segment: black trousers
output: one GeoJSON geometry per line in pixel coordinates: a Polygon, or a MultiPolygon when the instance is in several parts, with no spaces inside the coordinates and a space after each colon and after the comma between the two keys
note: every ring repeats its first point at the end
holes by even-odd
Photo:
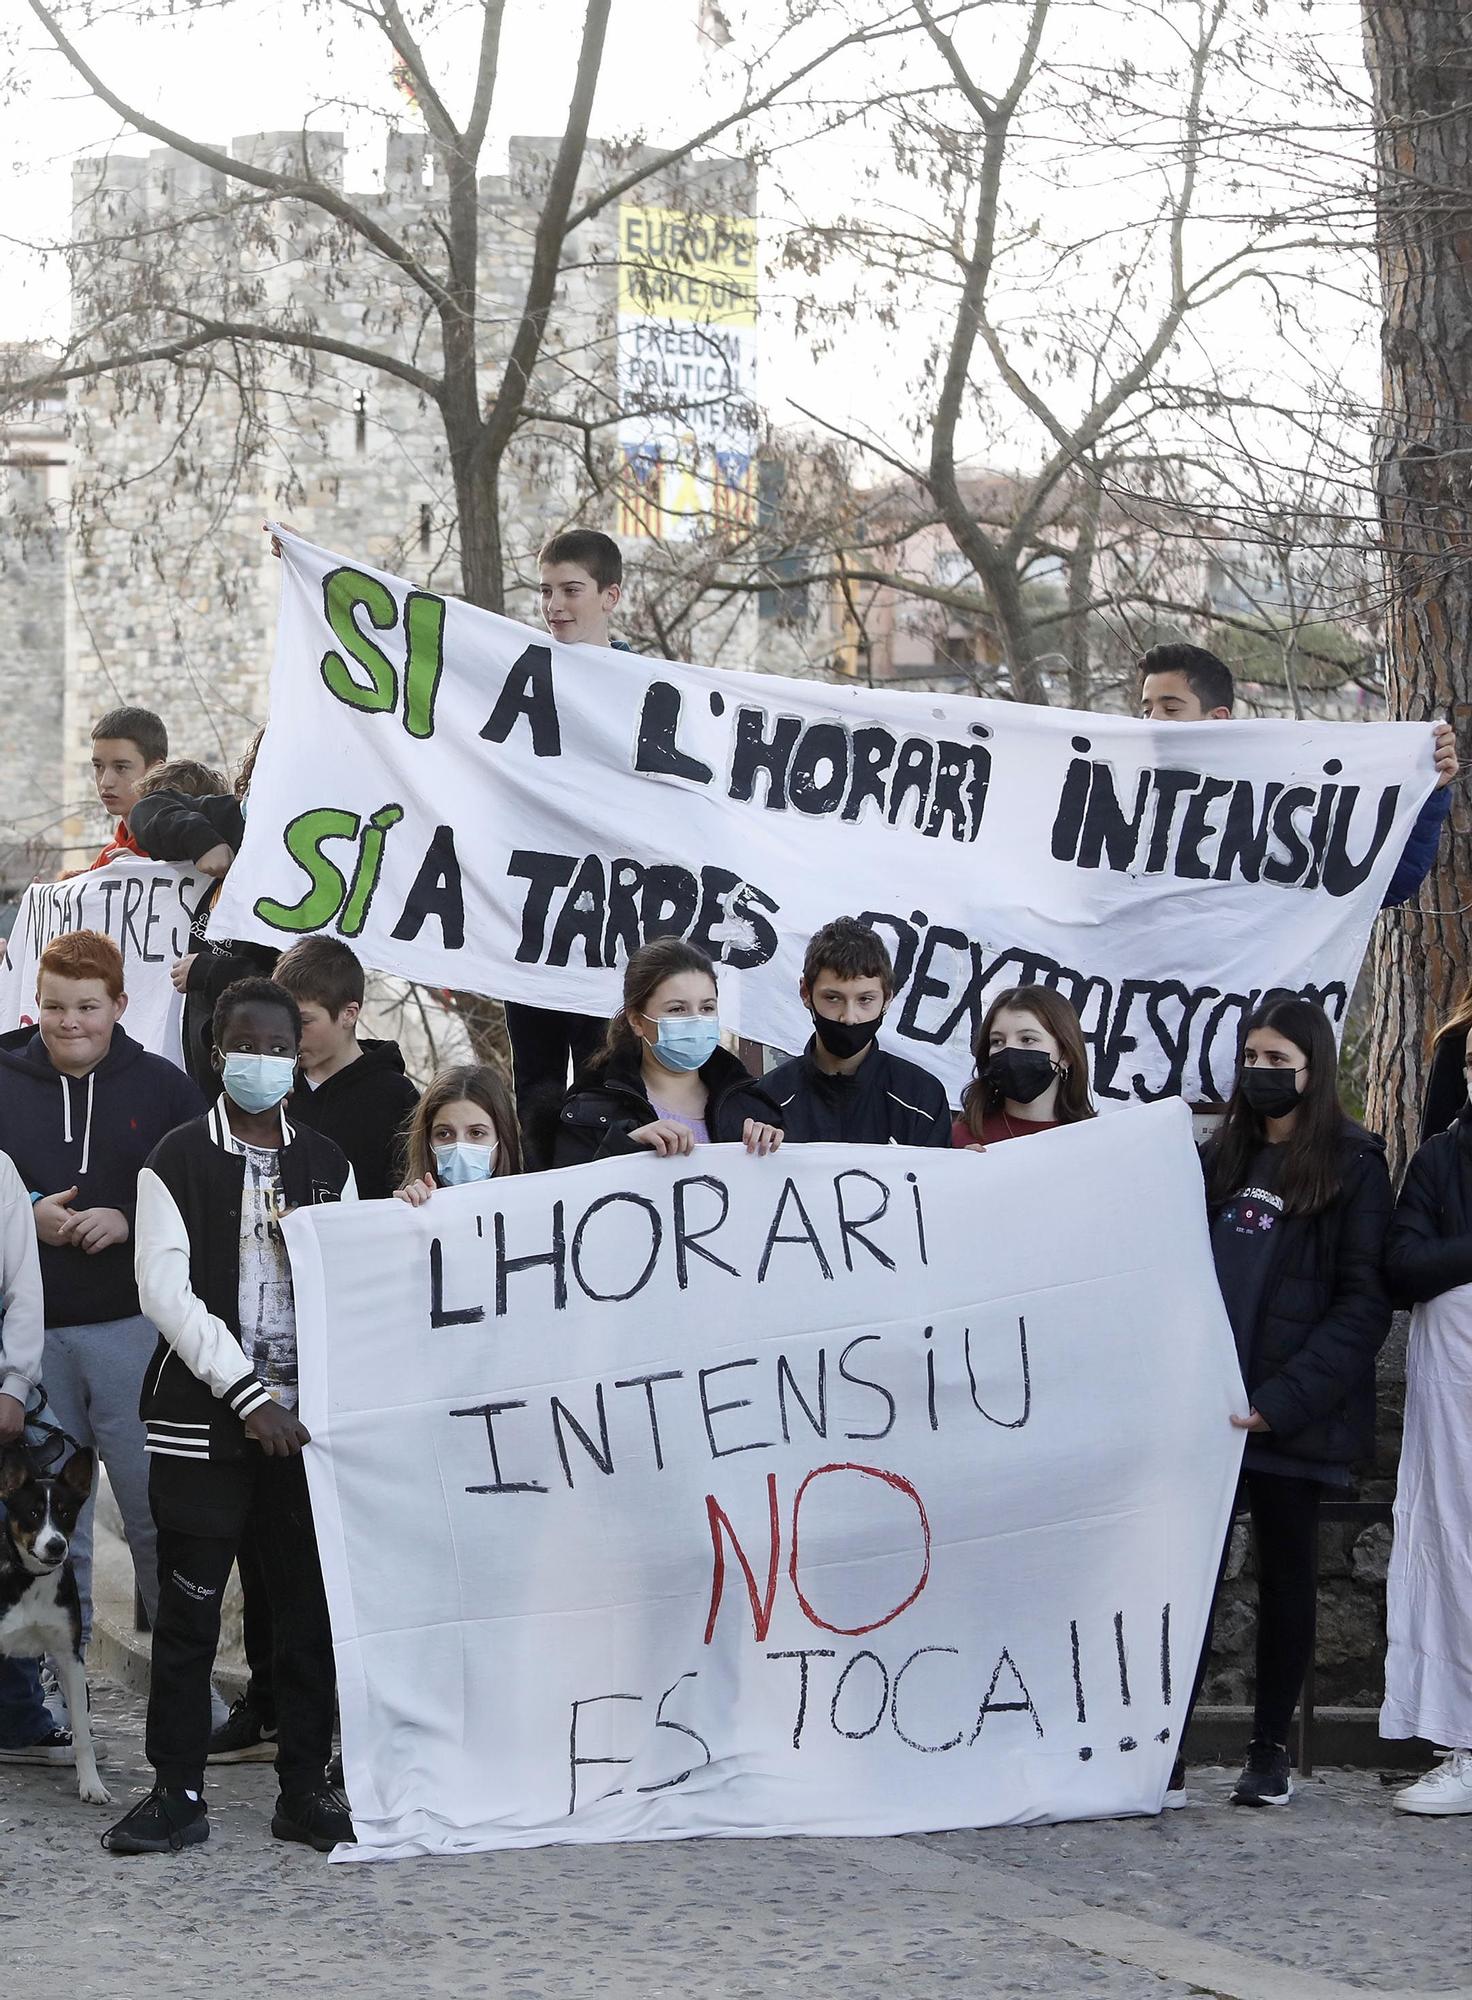
{"type": "MultiPolygon", "coordinates": [[[[602,1044],[608,1027],[605,1019],[509,1002],[504,1005],[513,1060],[514,1084],[524,1148],[535,1150],[535,1140],[528,1123],[535,1107],[559,1103],[568,1086],[570,1076],[582,1068],[602,1044]]],[[[526,1164],[534,1169],[551,1163],[544,1159],[528,1157],[526,1164]]]]}
{"type": "Polygon", "coordinates": [[[276,1707],[273,1671],[274,1625],[270,1597],[253,1517],[247,1521],[236,1557],[242,1593],[243,1649],[250,1674],[245,1696],[267,1728],[275,1725],[276,1707]]]}
{"type": "Polygon", "coordinates": [[[150,1469],[150,1498],[158,1535],[160,1597],[153,1638],[145,1753],[164,1787],[202,1790],[211,1728],[210,1676],[218,1646],[223,1592],[247,1521],[253,1524],[272,1617],[274,1637],[273,1672],[278,1724],[277,1774],[283,1794],[320,1786],[331,1751],[335,1681],[330,1627],[302,1458],[268,1458],[252,1446],[247,1459],[215,1463],[154,1455],[150,1469]]]}
{"type": "MultiPolygon", "coordinates": [[[[1234,1517],[1248,1511],[1251,1519],[1258,1586],[1253,1736],[1284,1746],[1312,1653],[1316,1619],[1317,1539],[1323,1488],[1319,1481],[1244,1469],[1234,1502],[1234,1517]]],[[[1188,1729],[1210,1659],[1215,1613],[1231,1542],[1230,1527],[1217,1573],[1216,1586],[1186,1720],[1188,1729]]]]}

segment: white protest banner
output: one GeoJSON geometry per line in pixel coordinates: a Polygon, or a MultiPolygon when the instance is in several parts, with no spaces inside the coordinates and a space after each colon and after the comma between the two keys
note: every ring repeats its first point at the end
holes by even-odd
{"type": "Polygon", "coordinates": [[[285,1223],[296,1289],[306,1461],[336,1646],[346,1777],[362,1859],[529,1844],[727,1834],[877,1832],[1158,1811],[1179,1739],[1237,1474],[1246,1404],[1213,1268],[1187,1108],[1177,1100],[974,1152],[793,1146],[763,1161],[721,1146],[678,1160],[631,1158],[440,1192],[421,1211],[384,1203],[300,1210],[285,1223]]]}
{"type": "Polygon", "coordinates": [[[72,930],[89,929],[105,933],[120,946],[128,1003],[124,1024],[129,1035],[146,1049],[182,1066],[182,996],[175,991],[170,976],[175,962],[192,951],[191,924],[204,909],[216,884],[191,868],[139,859],[121,861],[56,882],[35,882],[22,897],[0,968],[0,1032],[33,1023],[36,1017],[36,974],[38,958],[53,939],[72,930]]]}
{"type": "Polygon", "coordinates": [[[551,642],[546,635],[354,565],[284,534],[283,595],[267,732],[254,773],[245,841],[213,916],[218,933],[284,944],[313,931],[345,937],[368,965],[415,980],[574,1011],[611,1012],[629,952],[655,934],[681,933],[741,976],[722,984],[730,1025],[782,1049],[801,1049],[811,1029],[797,995],[804,945],[814,929],[841,912],[870,920],[892,946],[898,982],[886,1035],[958,1091],[988,996],[1018,982],[1056,984],[1079,1006],[1103,1103],[1182,1092],[1209,1101],[1229,1093],[1243,1020],[1267,986],[1302,989],[1342,1021],[1375,911],[1434,775],[1431,725],[1258,722],[1156,725],[941,694],[900,693],[692,667],[551,642]]]}

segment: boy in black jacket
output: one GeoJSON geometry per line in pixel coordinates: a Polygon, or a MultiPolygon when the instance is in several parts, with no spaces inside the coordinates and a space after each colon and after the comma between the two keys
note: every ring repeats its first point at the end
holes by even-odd
{"type": "Polygon", "coordinates": [[[227,991],[217,1005],[214,1040],[224,1093],[209,1114],[172,1133],[154,1151],[139,1181],[137,1260],[139,1290],[161,1335],[142,1393],[160,1574],[145,1748],[157,1776],[154,1788],[103,1839],[110,1852],[129,1854],[171,1851],[209,1838],[203,1783],[210,1733],[210,1674],[219,1636],[222,1595],[247,1517],[258,1532],[276,1632],[274,1675],[280,1700],[276,1836],[325,1850],[354,1838],[346,1800],[324,1781],[333,1721],[334,1673],[330,1629],[301,1454],[311,1437],[296,1415],[297,1369],[294,1299],[279,1217],[306,1203],[355,1198],[351,1169],[337,1148],[317,1133],[292,1127],[281,1113],[296,1073],[301,1024],[294,999],[270,981],[248,978],[227,991]]]}
{"type": "MultiPolygon", "coordinates": [[[[101,1457],[119,1508],[139,1590],[151,1617],[156,1599],[157,1575],[138,1393],[157,1334],[141,1309],[134,1271],[135,1200],[140,1169],[164,1134],[203,1110],[201,1095],[177,1065],[144,1050],[120,1025],[127,1006],[120,949],[104,934],[81,930],[54,939],[37,962],[39,1028],[23,1027],[0,1037],[0,1149],[10,1155],[30,1197],[44,1294],[46,1388],[55,1422],[101,1457]]],[[[71,1538],[71,1555],[81,1601],[84,1645],[90,1631],[93,1513],[90,1500],[71,1538]]]]}
{"type": "MultiPolygon", "coordinates": [[[[191,864],[200,872],[222,881],[243,841],[245,800],[263,732],[258,732],[243,758],[233,791],[201,789],[196,776],[204,767],[180,762],[155,772],[128,816],[128,831],[138,851],[151,859],[191,864]]],[[[272,947],[252,942],[214,939],[206,935],[209,913],[207,905],[192,924],[191,951],[176,962],[170,975],[175,988],[184,995],[183,1038],[186,1068],[208,1098],[213,1098],[219,1087],[212,1059],[212,1025],[214,1005],[228,986],[246,977],[271,974],[277,955],[272,947]]]]}
{"type": "MultiPolygon", "coordinates": [[[[350,948],[339,940],[312,936],[292,947],[278,959],[273,977],[298,1003],[302,1023],[300,1076],[286,1110],[291,1119],[332,1139],[349,1161],[360,1200],[391,1197],[403,1180],[403,1130],[418,1100],[396,1042],[357,1039],[356,1028],[365,990],[363,967],[350,948]]],[[[264,1761],[272,1757],[277,1713],[272,1671],[274,1636],[258,1538],[248,1526],[237,1555],[243,1598],[243,1635],[250,1683],[211,1737],[209,1759],[213,1763],[264,1761]]]]}
{"type": "Polygon", "coordinates": [[[952,1117],[944,1088],[930,1072],[878,1045],[876,1038],[893,992],[893,966],[881,937],[851,917],[838,917],[818,931],[808,944],[800,987],[801,999],[813,1018],[815,1033],[804,1052],[767,1072],[762,1085],[780,1106],[787,1141],[951,1146],[952,1117]]]}

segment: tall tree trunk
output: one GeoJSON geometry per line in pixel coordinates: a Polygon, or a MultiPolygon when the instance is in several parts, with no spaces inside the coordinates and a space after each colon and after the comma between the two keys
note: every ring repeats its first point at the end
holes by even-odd
{"type": "MultiPolygon", "coordinates": [[[[1452,720],[1465,758],[1472,728],[1472,518],[1467,510],[1472,461],[1472,51],[1464,0],[1363,0],[1364,31],[1374,92],[1379,188],[1378,246],[1383,295],[1383,417],[1376,453],[1376,477],[1389,595],[1387,692],[1392,716],[1452,720]]],[[[1393,1170],[1402,1166],[1414,1146],[1423,1085],[1425,1033],[1465,984],[1472,965],[1472,830],[1459,781],[1458,798],[1439,860],[1416,905],[1380,918],[1374,952],[1374,1024],[1370,1060],[1369,1123],[1389,1140],[1393,1170]]]]}

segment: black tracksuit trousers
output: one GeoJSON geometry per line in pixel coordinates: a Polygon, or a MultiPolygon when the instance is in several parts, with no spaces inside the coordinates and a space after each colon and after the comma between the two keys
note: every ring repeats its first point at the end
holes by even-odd
{"type": "Polygon", "coordinates": [[[278,1734],[277,1775],[284,1795],[320,1787],[331,1751],[335,1679],[330,1627],[302,1458],[267,1457],[252,1444],[245,1459],[214,1462],[153,1455],[150,1470],[150,1498],[158,1535],[160,1594],[153,1643],[145,1751],[162,1786],[202,1791],[211,1729],[210,1679],[219,1640],[223,1592],[248,1520],[251,1525],[272,1615],[274,1688],[278,1734]]]}

